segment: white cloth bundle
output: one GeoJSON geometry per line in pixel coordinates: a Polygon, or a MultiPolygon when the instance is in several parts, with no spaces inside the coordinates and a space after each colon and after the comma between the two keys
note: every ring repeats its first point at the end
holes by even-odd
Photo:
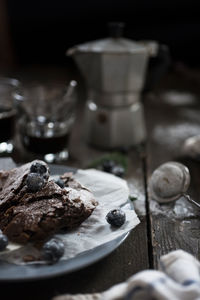
{"type": "Polygon", "coordinates": [[[130,278],[125,282],[114,286],[108,290],[100,294],[74,295],[65,295],[56,297],[52,300],[130,300],[151,300],[149,299],[158,300],[200,300],[200,262],[188,253],[182,250],[177,250],[161,257],[160,266],[160,271],[152,270],[146,270],[138,273],[130,278]]]}

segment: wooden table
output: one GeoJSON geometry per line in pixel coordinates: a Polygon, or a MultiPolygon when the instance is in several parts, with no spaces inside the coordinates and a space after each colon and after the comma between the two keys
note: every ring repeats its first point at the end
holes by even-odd
{"type": "MultiPolygon", "coordinates": [[[[32,282],[0,284],[0,293],[7,295],[3,299],[36,299],[40,300],[50,299],[54,296],[65,293],[83,293],[100,292],[115,284],[123,281],[135,273],[148,268],[158,268],[160,256],[172,250],[183,249],[199,258],[200,223],[199,210],[181,198],[175,203],[161,206],[148,197],[148,183],[149,177],[153,170],[162,163],[171,160],[175,160],[183,163],[188,166],[192,177],[190,189],[190,194],[196,201],[200,202],[200,163],[183,157],[181,151],[184,140],[188,137],[200,133],[200,103],[199,94],[200,90],[198,86],[200,76],[198,72],[194,73],[182,69],[169,74],[154,92],[148,93],[144,96],[144,105],[148,137],[146,146],[139,149],[133,149],[127,154],[128,162],[127,180],[134,190],[138,192],[138,200],[134,201],[136,211],[141,222],[130,234],[124,243],[110,255],[93,265],[74,273],[46,280],[32,282]]],[[[86,145],[83,138],[81,120],[75,126],[71,139],[70,146],[72,157],[66,164],[84,169],[93,159],[103,155],[103,152],[91,148],[86,145]]]]}

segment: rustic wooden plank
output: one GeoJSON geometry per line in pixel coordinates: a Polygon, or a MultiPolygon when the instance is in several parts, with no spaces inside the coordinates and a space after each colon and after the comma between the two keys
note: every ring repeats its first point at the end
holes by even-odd
{"type": "MultiPolygon", "coordinates": [[[[153,170],[166,161],[170,161],[175,160],[183,163],[189,168],[192,178],[189,193],[196,201],[200,201],[200,191],[199,187],[200,181],[200,172],[199,163],[184,158],[181,149],[186,138],[200,133],[200,121],[199,117],[200,111],[200,107],[198,99],[198,92],[193,82],[185,86],[183,77],[172,75],[173,81],[165,82],[162,89],[159,93],[146,96],[145,103],[145,109],[148,132],[148,176],[150,176],[153,170]],[[174,90],[177,85],[177,91],[174,90]]],[[[199,210],[182,198],[174,203],[163,205],[156,203],[153,199],[149,199],[150,218],[151,230],[152,248],[153,266],[157,269],[160,256],[167,253],[172,250],[179,249],[183,249],[194,255],[200,259],[199,242],[200,235],[199,226],[199,210]]]]}
{"type": "Polygon", "coordinates": [[[168,217],[159,215],[152,215],[152,231],[153,247],[154,247],[153,251],[154,267],[158,269],[159,263],[159,257],[164,254],[177,249],[182,249],[192,254],[196,257],[199,258],[200,243],[199,242],[200,235],[199,231],[200,225],[200,220],[197,218],[193,219],[189,218],[184,219],[175,218],[177,219],[172,219],[168,217]]]}

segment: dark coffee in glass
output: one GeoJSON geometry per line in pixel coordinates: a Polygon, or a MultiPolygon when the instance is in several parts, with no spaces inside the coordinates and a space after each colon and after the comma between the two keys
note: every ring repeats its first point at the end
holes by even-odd
{"type": "Polygon", "coordinates": [[[0,106],[0,140],[1,142],[5,142],[9,140],[11,140],[14,135],[15,124],[16,116],[16,110],[11,108],[3,107],[5,106],[0,106]]]}
{"type": "Polygon", "coordinates": [[[28,151],[39,155],[43,155],[44,160],[51,162],[57,162],[61,156],[60,153],[64,151],[67,153],[68,149],[68,143],[69,137],[75,117],[75,108],[76,98],[74,94],[74,88],[77,82],[71,81],[68,89],[61,85],[36,85],[29,87],[27,91],[24,91],[24,114],[21,122],[20,129],[22,144],[28,151]],[[48,161],[49,154],[51,154],[51,161],[48,161]]]}

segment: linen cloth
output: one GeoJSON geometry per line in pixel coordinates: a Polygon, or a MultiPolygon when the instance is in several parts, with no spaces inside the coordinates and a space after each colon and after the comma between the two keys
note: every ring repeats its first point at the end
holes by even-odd
{"type": "Polygon", "coordinates": [[[129,278],[126,282],[113,286],[108,290],[98,294],[66,295],[56,297],[52,300],[130,300],[194,300],[200,300],[200,262],[190,254],[182,250],[177,250],[161,257],[160,262],[160,270],[146,270],[138,273],[129,278]]]}

